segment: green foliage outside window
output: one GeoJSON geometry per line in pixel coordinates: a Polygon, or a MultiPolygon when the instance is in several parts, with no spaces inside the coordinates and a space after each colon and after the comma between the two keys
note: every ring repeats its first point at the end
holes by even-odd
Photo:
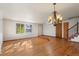
{"type": "Polygon", "coordinates": [[[16,31],[17,35],[19,33],[24,33],[24,24],[16,24],[16,31]]]}

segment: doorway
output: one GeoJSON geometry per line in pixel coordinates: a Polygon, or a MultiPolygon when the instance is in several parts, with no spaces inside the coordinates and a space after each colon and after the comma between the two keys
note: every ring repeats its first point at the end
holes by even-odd
{"type": "Polygon", "coordinates": [[[38,24],[38,36],[43,35],[43,24],[38,24]]]}
{"type": "Polygon", "coordinates": [[[67,40],[68,40],[68,32],[69,22],[64,22],[64,28],[63,26],[64,30],[64,39],[67,40]]]}
{"type": "Polygon", "coordinates": [[[58,23],[56,26],[56,38],[62,38],[62,23],[58,23]]]}

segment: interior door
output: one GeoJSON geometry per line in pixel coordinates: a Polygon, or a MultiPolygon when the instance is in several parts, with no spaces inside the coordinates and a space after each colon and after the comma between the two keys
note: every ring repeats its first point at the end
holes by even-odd
{"type": "Polygon", "coordinates": [[[58,23],[56,26],[56,38],[62,38],[62,23],[58,23]]]}
{"type": "Polygon", "coordinates": [[[68,40],[68,30],[67,32],[69,25],[69,23],[68,22],[64,22],[64,28],[63,26],[64,30],[64,39],[68,40]]]}

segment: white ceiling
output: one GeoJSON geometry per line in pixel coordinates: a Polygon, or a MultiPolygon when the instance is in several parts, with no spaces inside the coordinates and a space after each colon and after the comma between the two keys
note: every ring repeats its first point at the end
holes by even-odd
{"type": "MultiPolygon", "coordinates": [[[[50,15],[53,10],[54,9],[50,6],[53,4],[49,3],[8,3],[10,4],[6,3],[2,3],[1,5],[0,3],[0,10],[4,11],[3,12],[4,17],[9,18],[16,20],[20,20],[20,19],[24,21],[28,20],[26,21],[36,22],[34,21],[39,22],[40,22],[40,23],[45,21],[45,19],[46,21],[49,15],[50,15]]],[[[66,18],[74,16],[78,16],[79,14],[79,4],[77,3],[57,3],[56,8],[56,10],[64,17],[62,18],[66,18]]]]}

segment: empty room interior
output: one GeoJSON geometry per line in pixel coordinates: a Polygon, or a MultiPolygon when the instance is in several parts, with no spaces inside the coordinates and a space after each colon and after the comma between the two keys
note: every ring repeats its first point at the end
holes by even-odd
{"type": "Polygon", "coordinates": [[[79,32],[78,34],[79,30],[79,3],[0,3],[0,56],[79,56],[79,32]]]}

